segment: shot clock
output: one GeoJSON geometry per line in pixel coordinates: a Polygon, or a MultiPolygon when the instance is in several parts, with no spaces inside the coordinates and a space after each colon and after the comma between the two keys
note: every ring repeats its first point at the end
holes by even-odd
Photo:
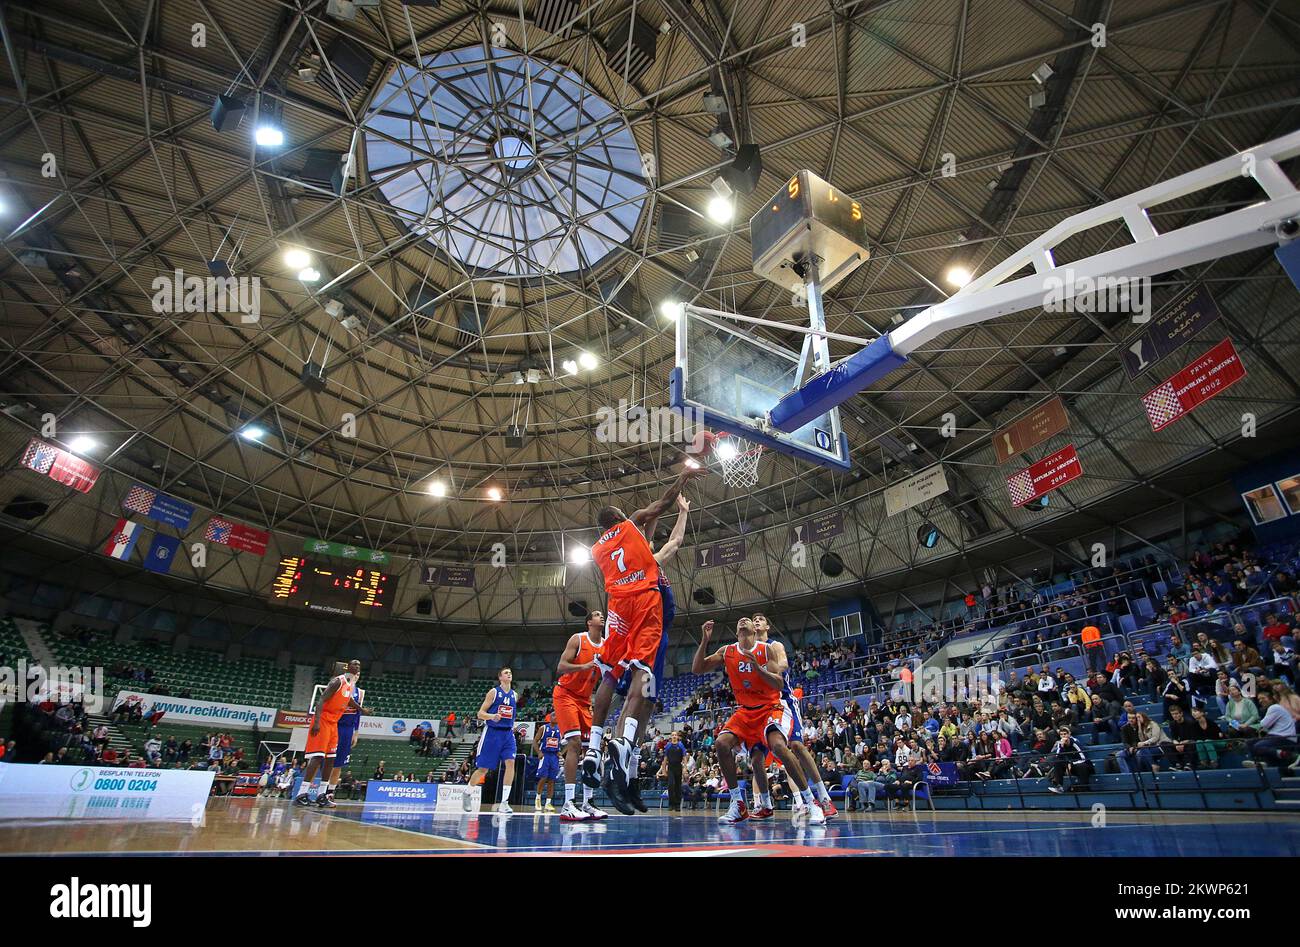
{"type": "Polygon", "coordinates": [[[822,290],[827,290],[845,278],[869,258],[865,215],[861,204],[808,170],[802,170],[792,177],[750,220],[750,230],[754,273],[788,288],[804,285],[806,278],[795,267],[817,257],[822,290]]]}

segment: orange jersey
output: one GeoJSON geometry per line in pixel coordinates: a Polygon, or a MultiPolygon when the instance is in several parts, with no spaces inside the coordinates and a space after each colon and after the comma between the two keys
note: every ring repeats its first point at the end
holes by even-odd
{"type": "Polygon", "coordinates": [[[606,593],[611,597],[658,588],[659,570],[647,539],[630,520],[625,520],[605,532],[591,548],[592,556],[604,575],[606,593]]]}
{"type": "MultiPolygon", "coordinates": [[[[589,699],[601,672],[593,667],[581,671],[567,672],[558,679],[557,686],[566,690],[575,697],[589,699]]],[[[584,664],[591,662],[599,655],[600,648],[592,643],[588,634],[584,631],[579,638],[580,645],[577,654],[571,663],[584,664]]]]}
{"type": "Polygon", "coordinates": [[[333,695],[324,701],[319,709],[322,721],[336,722],[345,713],[351,709],[350,699],[354,696],[354,686],[344,677],[339,677],[340,686],[333,695]]]}
{"type": "Polygon", "coordinates": [[[725,669],[736,700],[743,707],[768,707],[781,703],[781,689],[773,687],[761,678],[755,669],[758,666],[766,667],[768,659],[767,644],[758,641],[751,653],[743,652],[738,643],[729,644],[724,651],[725,669]]]}

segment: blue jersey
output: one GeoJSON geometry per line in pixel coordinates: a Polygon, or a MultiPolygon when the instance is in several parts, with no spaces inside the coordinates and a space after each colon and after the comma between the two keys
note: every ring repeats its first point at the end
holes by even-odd
{"type": "MultiPolygon", "coordinates": [[[[783,700],[794,700],[789,681],[789,668],[788,664],[789,650],[786,650],[787,660],[787,668],[782,677],[782,681],[781,696],[783,700]]],[[[768,641],[771,643],[781,644],[784,649],[784,643],[775,638],[769,631],[768,641]]]]}
{"type": "Polygon", "coordinates": [[[487,726],[494,729],[506,729],[513,730],[516,702],[516,695],[513,690],[505,691],[498,684],[494,689],[494,698],[487,711],[488,714],[500,714],[501,719],[487,721],[487,726]]]}
{"type": "Polygon", "coordinates": [[[558,727],[552,724],[547,724],[543,726],[539,738],[541,749],[543,754],[554,755],[558,755],[560,748],[561,738],[561,734],[558,727]]]}
{"type": "MultiPolygon", "coordinates": [[[[354,731],[359,728],[361,720],[361,714],[360,710],[352,710],[341,715],[338,721],[337,726],[339,730],[354,731]]],[[[353,698],[360,704],[364,701],[360,690],[354,688],[353,698]]]]}
{"type": "Polygon", "coordinates": [[[666,630],[671,626],[675,616],[676,605],[673,590],[667,578],[661,570],[658,582],[658,587],[662,597],[663,627],[666,630]]]}

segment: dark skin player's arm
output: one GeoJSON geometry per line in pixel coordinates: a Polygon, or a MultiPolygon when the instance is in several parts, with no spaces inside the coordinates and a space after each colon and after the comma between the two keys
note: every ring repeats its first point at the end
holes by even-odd
{"type": "Polygon", "coordinates": [[[668,511],[673,505],[685,484],[694,477],[700,476],[708,472],[704,467],[696,468],[684,467],[674,482],[659,500],[640,510],[633,512],[629,518],[636,526],[644,532],[648,532],[658,518],[668,511]]]}
{"type": "Polygon", "coordinates": [[[557,673],[562,674],[580,672],[595,666],[594,661],[584,664],[573,663],[580,649],[579,635],[575,635],[570,638],[557,664],[557,673]]]}
{"type": "Polygon", "coordinates": [[[718,669],[724,665],[725,661],[724,654],[725,648],[720,648],[712,654],[706,654],[710,639],[715,623],[711,620],[704,623],[700,642],[693,658],[692,667],[692,673],[699,674],[718,669]]]}

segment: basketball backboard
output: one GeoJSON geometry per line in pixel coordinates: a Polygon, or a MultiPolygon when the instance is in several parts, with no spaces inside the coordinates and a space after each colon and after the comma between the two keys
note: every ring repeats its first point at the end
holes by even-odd
{"type": "Polygon", "coordinates": [[[674,408],[695,410],[707,426],[819,465],[848,469],[850,465],[847,440],[842,431],[838,408],[832,409],[792,432],[783,432],[768,425],[766,413],[785,396],[800,387],[800,350],[781,347],[779,343],[757,338],[751,328],[705,315],[687,305],[677,319],[677,360],[670,381],[670,401],[674,408]]]}

